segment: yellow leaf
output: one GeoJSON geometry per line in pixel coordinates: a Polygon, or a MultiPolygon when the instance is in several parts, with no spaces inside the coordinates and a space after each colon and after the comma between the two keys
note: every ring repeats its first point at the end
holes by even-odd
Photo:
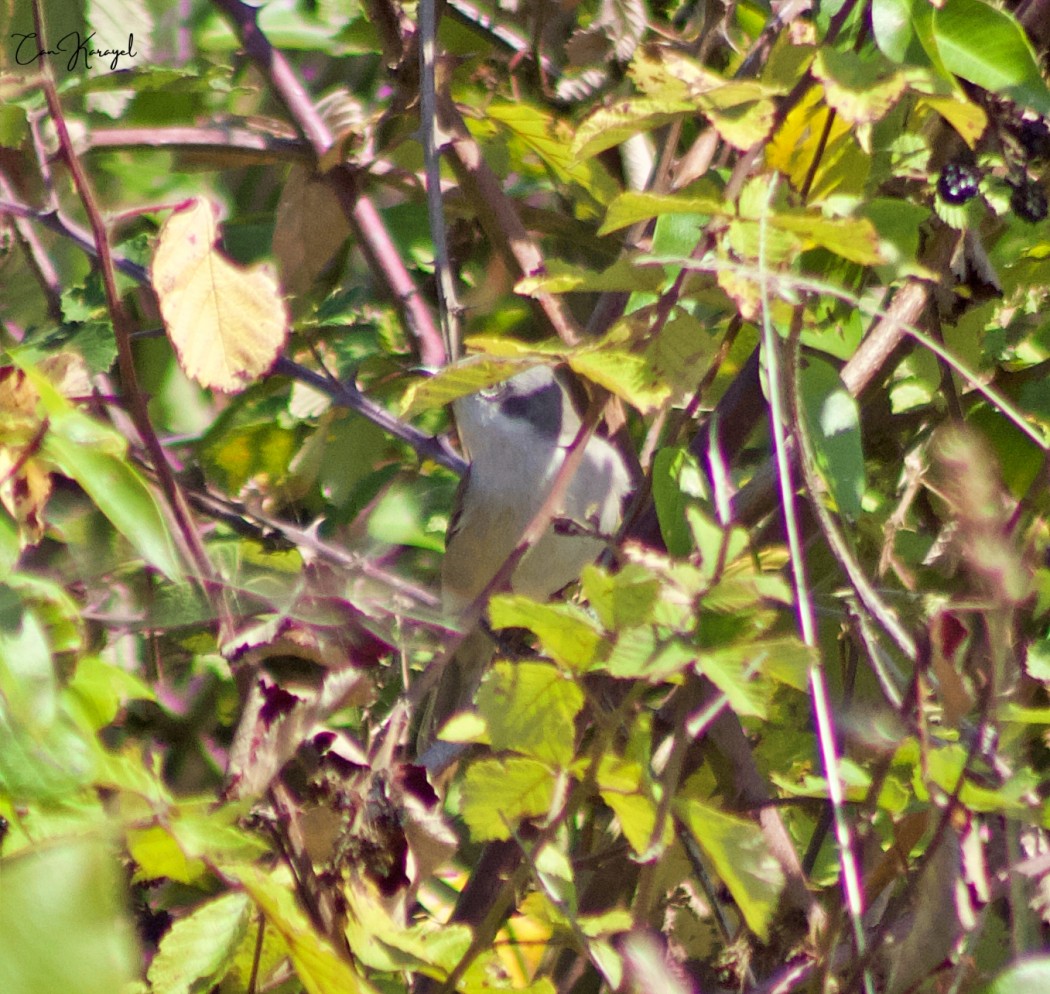
{"type": "Polygon", "coordinates": [[[870,170],[870,157],[864,154],[857,142],[853,126],[839,114],[834,115],[825,139],[825,127],[831,110],[821,101],[822,91],[814,86],[788,114],[784,121],[765,147],[766,165],[787,176],[795,190],[802,189],[816,158],[818,165],[813,175],[809,199],[810,204],[819,203],[833,193],[859,193],[863,188],[870,170]]]}
{"type": "Polygon", "coordinates": [[[245,268],[233,264],[215,246],[218,236],[215,209],[206,201],[194,198],[185,208],[175,211],[161,229],[153,260],[151,274],[164,322],[185,373],[205,387],[231,392],[244,388],[273,364],[287,337],[288,321],[287,307],[272,276],[260,267],[245,268]]]}
{"type": "Polygon", "coordinates": [[[43,537],[45,529],[44,510],[51,493],[51,476],[38,460],[29,459],[22,462],[22,453],[6,446],[0,446],[0,502],[20,527],[20,548],[38,544],[43,537]]]}
{"type": "Polygon", "coordinates": [[[987,127],[987,115],[981,107],[967,99],[964,93],[953,93],[948,95],[926,95],[920,101],[920,107],[925,104],[945,118],[964,140],[971,149],[975,148],[977,142],[987,127]]]}

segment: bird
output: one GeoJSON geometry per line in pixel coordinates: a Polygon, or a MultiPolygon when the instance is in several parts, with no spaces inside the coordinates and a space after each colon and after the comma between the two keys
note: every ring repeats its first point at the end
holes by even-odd
{"type": "MultiPolygon", "coordinates": [[[[521,540],[523,533],[547,499],[583,423],[565,383],[553,366],[538,365],[453,402],[453,413],[461,446],[470,462],[456,495],[441,571],[443,611],[456,618],[484,592],[521,540]]],[[[582,457],[552,518],[567,519],[581,527],[569,533],[556,531],[553,521],[512,571],[509,590],[543,602],[577,579],[585,566],[596,560],[617,528],[632,481],[623,457],[606,438],[593,434],[588,437],[582,457]]],[[[455,712],[468,706],[494,649],[492,639],[478,626],[466,636],[441,678],[435,693],[430,726],[434,731],[455,712]]]]}

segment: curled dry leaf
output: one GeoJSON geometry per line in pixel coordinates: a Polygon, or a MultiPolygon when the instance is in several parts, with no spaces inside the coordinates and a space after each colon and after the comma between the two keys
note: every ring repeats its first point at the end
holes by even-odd
{"type": "Polygon", "coordinates": [[[183,208],[175,211],[162,227],[154,255],[151,274],[164,322],[184,371],[203,386],[227,392],[239,391],[270,368],[287,338],[289,320],[287,306],[272,275],[262,267],[238,267],[216,248],[218,233],[215,208],[205,200],[193,199],[183,208]]]}
{"type": "MultiPolygon", "coordinates": [[[[44,511],[52,490],[50,465],[37,456],[47,425],[38,409],[39,394],[23,371],[13,366],[0,367],[0,418],[4,426],[3,440],[0,444],[0,503],[18,525],[20,549],[38,544],[45,535],[44,511]]],[[[59,352],[45,357],[38,365],[64,396],[88,395],[91,387],[86,367],[79,355],[69,352],[59,352]]]]}

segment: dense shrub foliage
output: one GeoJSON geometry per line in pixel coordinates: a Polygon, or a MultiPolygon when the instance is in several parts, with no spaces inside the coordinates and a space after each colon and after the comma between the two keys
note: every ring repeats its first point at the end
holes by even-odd
{"type": "Polygon", "coordinates": [[[271,0],[34,2],[0,11],[0,987],[6,994],[285,991],[1019,991],[1050,990],[1047,751],[1050,595],[1047,549],[1050,329],[1048,4],[1042,0],[847,0],[817,3],[500,0],[271,0]],[[476,618],[441,611],[439,565],[462,462],[446,405],[539,362],[562,365],[580,383],[586,429],[608,433],[628,460],[636,484],[621,531],[565,595],[540,604],[496,584],[478,609],[498,648],[474,700],[429,745],[418,731],[429,693],[476,618]]]}

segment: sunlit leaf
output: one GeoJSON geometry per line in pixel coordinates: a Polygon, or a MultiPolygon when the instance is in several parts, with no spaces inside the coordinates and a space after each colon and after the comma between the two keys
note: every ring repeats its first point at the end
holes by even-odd
{"type": "Polygon", "coordinates": [[[523,277],[515,287],[516,292],[530,297],[540,293],[609,292],[659,288],[662,278],[658,273],[647,272],[631,265],[629,260],[621,259],[599,272],[572,265],[560,260],[552,259],[547,261],[544,273],[523,277]]]}
{"type": "Polygon", "coordinates": [[[947,69],[964,79],[997,94],[1004,96],[1043,115],[1050,114],[1050,91],[1042,77],[1032,46],[1024,32],[1013,17],[980,0],[947,0],[943,7],[933,10],[933,32],[939,52],[947,69]]]}
{"type": "Polygon", "coordinates": [[[198,906],[187,917],[176,920],[169,931],[162,937],[158,950],[150,964],[147,976],[154,994],[188,994],[202,988],[210,988],[225,976],[231,965],[239,944],[248,931],[250,904],[247,895],[241,892],[231,892],[198,906]]]}
{"type": "MultiPolygon", "coordinates": [[[[969,100],[963,94],[954,94],[950,96],[924,96],[920,103],[928,105],[952,125],[970,148],[974,148],[987,127],[988,117],[984,110],[977,104],[969,100]]],[[[903,206],[908,206],[906,202],[897,201],[903,206]]]]}
{"type": "Polygon", "coordinates": [[[150,271],[166,327],[185,372],[204,386],[230,392],[242,389],[271,367],[286,339],[288,328],[287,307],[272,276],[260,267],[247,269],[234,265],[216,247],[218,236],[215,209],[207,200],[196,199],[172,213],[161,229],[150,271]]]}
{"type": "Polygon", "coordinates": [[[815,86],[792,108],[765,148],[766,161],[769,166],[785,174],[795,189],[800,189],[810,180],[809,203],[817,203],[834,193],[861,193],[871,168],[871,158],[858,146],[853,125],[834,114],[829,122],[830,109],[821,102],[821,89],[815,86]]]}
{"type": "Polygon", "coordinates": [[[585,159],[615,146],[643,131],[651,130],[669,123],[678,114],[695,112],[695,106],[685,97],[678,104],[659,99],[640,98],[620,101],[608,107],[599,109],[584,121],[577,130],[572,148],[573,154],[577,159],[585,159]]]}
{"type": "Polygon", "coordinates": [[[913,10],[916,0],[872,0],[871,9],[871,17],[873,33],[878,47],[889,59],[898,64],[904,63],[921,65],[928,61],[914,28],[913,19],[913,10]]]}
{"type": "Polygon", "coordinates": [[[694,799],[682,798],[675,802],[676,810],[712,862],[717,873],[728,889],[750,928],[762,939],[766,937],[784,885],[783,871],[771,852],[760,827],[753,822],[734,816],[694,799]]]}
{"type": "Polygon", "coordinates": [[[535,359],[508,357],[474,356],[459,363],[445,367],[434,375],[414,381],[401,397],[401,415],[410,417],[424,411],[445,406],[462,397],[505,380],[538,364],[535,359]]]}
{"type": "Polygon", "coordinates": [[[671,387],[656,374],[649,359],[643,355],[617,348],[579,348],[567,356],[568,363],[574,371],[605,388],[644,414],[654,412],[670,398],[671,387]]]}
{"type": "Polygon", "coordinates": [[[669,818],[664,823],[659,837],[654,840],[658,810],[657,802],[646,790],[640,765],[634,763],[624,762],[609,755],[600,765],[597,774],[597,784],[603,800],[616,814],[621,830],[635,852],[644,853],[655,843],[659,845],[668,845],[673,837],[673,828],[669,818]]]}
{"type": "Polygon", "coordinates": [[[121,705],[129,699],[154,700],[155,695],[152,689],[137,676],[96,656],[85,656],[79,660],[73,677],[66,686],[65,693],[69,699],[76,702],[79,711],[92,729],[98,730],[109,724],[116,716],[121,705]]]}
{"type": "Polygon", "coordinates": [[[546,652],[557,662],[574,669],[585,669],[592,661],[601,643],[602,635],[600,630],[586,614],[570,604],[541,604],[523,596],[513,595],[500,595],[493,598],[489,607],[489,620],[495,630],[512,627],[527,628],[539,638],[546,652]]]}
{"type": "Polygon", "coordinates": [[[462,789],[463,795],[461,813],[473,839],[480,841],[507,839],[516,825],[522,818],[540,816],[548,812],[553,796],[554,786],[554,774],[546,764],[527,758],[510,758],[505,760],[482,760],[471,764],[464,777],[462,789]]]}
{"type": "Polygon", "coordinates": [[[486,721],[492,746],[499,750],[512,750],[557,766],[567,767],[573,758],[575,733],[574,721],[584,703],[583,692],[555,667],[540,663],[518,662],[500,662],[495,665],[482,684],[477,700],[479,710],[486,721]]]}
{"type": "Polygon", "coordinates": [[[824,84],[826,102],[846,120],[854,124],[876,121],[884,117],[904,92],[906,83],[904,74],[880,58],[864,57],[849,52],[838,52],[831,48],[822,48],[817,54],[812,67],[813,75],[824,84]]]}
{"type": "Polygon", "coordinates": [[[138,867],[143,879],[166,878],[183,883],[193,883],[201,880],[206,871],[203,861],[188,857],[169,830],[159,825],[129,831],[127,839],[128,850],[138,867]]]}
{"type": "Polygon", "coordinates": [[[983,994],[1041,994],[1050,988],[1050,956],[1036,955],[1011,965],[999,974],[984,990],[983,994]]]}
{"type": "Polygon", "coordinates": [[[599,617],[606,628],[614,632],[652,620],[652,612],[660,592],[660,582],[656,577],[638,565],[629,564],[616,572],[611,573],[595,565],[585,566],[580,582],[591,608],[599,617]]]}
{"type": "Polygon", "coordinates": [[[733,216],[732,206],[719,196],[713,187],[710,193],[700,195],[692,188],[688,194],[679,195],[659,194],[637,191],[626,191],[618,196],[609,204],[604,222],[598,234],[607,234],[643,220],[667,214],[720,215],[733,216]]]}
{"type": "Polygon", "coordinates": [[[375,994],[376,988],[364,978],[330,942],[315,931],[287,885],[283,885],[256,867],[244,866],[225,871],[241,884],[264,915],[268,926],[276,930],[287,945],[296,973],[308,994],[332,994],[337,991],[343,994],[375,994]]]}
{"type": "Polygon", "coordinates": [[[567,123],[544,110],[521,101],[510,103],[491,103],[486,110],[486,115],[510,130],[538,155],[561,183],[571,182],[578,185],[599,203],[606,203],[618,190],[618,186],[598,160],[579,156],[574,153],[574,132],[567,123]]]}

